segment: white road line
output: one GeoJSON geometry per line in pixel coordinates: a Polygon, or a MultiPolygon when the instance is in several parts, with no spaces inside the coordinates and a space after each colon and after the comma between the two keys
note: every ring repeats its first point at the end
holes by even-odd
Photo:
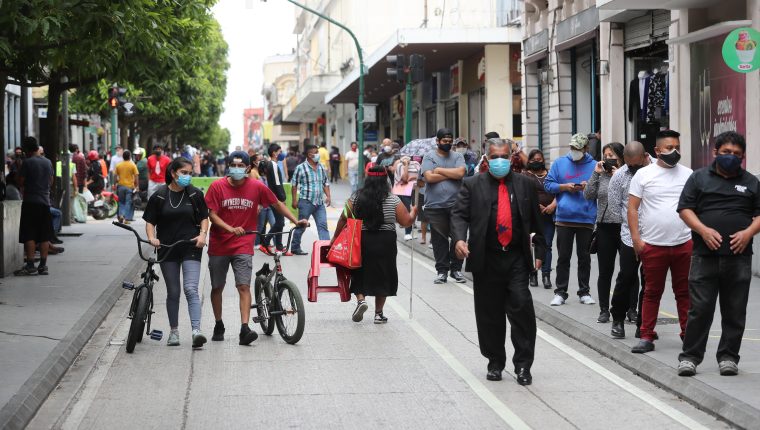
{"type": "MultiPolygon", "coordinates": [[[[690,429],[709,430],[706,427],[646,392],[621,378],[554,337],[538,328],[537,333],[539,337],[614,384],[625,390],[685,427],[690,429]]],[[[471,295],[475,294],[473,289],[463,284],[457,284],[461,289],[471,295]]],[[[426,263],[420,263],[419,265],[436,274],[435,269],[426,263]]],[[[399,315],[403,313],[399,311],[400,307],[391,301],[391,304],[399,315]]],[[[399,249],[399,254],[408,256],[409,255],[399,249]]]]}
{"type": "Polygon", "coordinates": [[[423,327],[417,321],[409,320],[406,314],[406,310],[394,300],[389,300],[388,303],[399,317],[406,321],[412,328],[444,361],[459,377],[463,379],[476,395],[482,400],[508,425],[514,429],[530,429],[531,427],[526,423],[501,401],[433,336],[423,327]]]}

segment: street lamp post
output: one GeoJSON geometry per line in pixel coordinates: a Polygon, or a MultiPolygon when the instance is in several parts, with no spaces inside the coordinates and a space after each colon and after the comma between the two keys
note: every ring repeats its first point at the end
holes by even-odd
{"type": "Polygon", "coordinates": [[[358,40],[352,31],[348,27],[317,11],[293,0],[287,0],[292,4],[318,16],[319,17],[343,29],[350,35],[354,42],[358,51],[359,65],[359,85],[358,108],[358,117],[357,115],[359,166],[358,168],[359,172],[359,185],[363,185],[364,173],[364,159],[363,155],[364,149],[364,135],[363,131],[364,111],[364,77],[365,69],[362,50],[358,40]]]}

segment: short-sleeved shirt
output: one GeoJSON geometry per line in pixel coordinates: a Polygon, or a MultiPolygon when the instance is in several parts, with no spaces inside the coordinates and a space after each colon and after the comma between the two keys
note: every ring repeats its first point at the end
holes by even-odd
{"type": "Polygon", "coordinates": [[[136,165],[138,170],[138,177],[140,181],[148,181],[149,177],[147,163],[147,158],[143,158],[139,161],[138,161],[136,165]]]}
{"type": "MultiPolygon", "coordinates": [[[[247,231],[257,231],[258,206],[267,207],[278,202],[273,192],[262,182],[248,177],[242,185],[235,187],[231,185],[226,177],[214,181],[210,186],[205,197],[208,208],[219,216],[224,222],[233,227],[241,227],[247,231]]],[[[213,256],[229,256],[242,254],[253,255],[254,251],[254,238],[250,235],[245,235],[238,237],[216,225],[211,225],[208,255],[213,256]]]]}
{"type": "Polygon", "coordinates": [[[130,161],[124,161],[120,163],[116,166],[115,172],[119,179],[118,184],[119,185],[131,188],[134,188],[135,184],[135,179],[138,174],[138,169],[134,162],[130,161]]]}
{"type": "MultiPolygon", "coordinates": [[[[678,205],[678,211],[685,209],[692,209],[703,224],[718,231],[722,237],[721,246],[715,251],[711,251],[698,233],[694,232],[692,236],[694,242],[693,253],[701,256],[734,255],[730,248],[731,235],[748,227],[752,223],[753,217],[760,216],[760,181],[746,170],[742,170],[738,176],[730,178],[725,178],[716,173],[714,161],[711,166],[702,168],[694,172],[687,181],[682,191],[678,205]]],[[[742,255],[752,255],[752,239],[748,245],[742,255]]]]}
{"type": "Polygon", "coordinates": [[[344,157],[347,162],[347,169],[350,171],[358,171],[359,159],[358,151],[348,151],[345,155],[345,157],[344,157]]]}
{"type": "MultiPolygon", "coordinates": [[[[457,180],[447,179],[436,183],[427,183],[425,194],[425,209],[446,208],[453,207],[463,180],[457,180]]],[[[463,155],[453,151],[449,152],[447,156],[441,156],[437,150],[432,150],[424,156],[421,168],[421,175],[424,176],[425,172],[430,171],[438,167],[445,168],[454,168],[465,167],[465,161],[463,155]]]]}
{"type": "Polygon", "coordinates": [[[53,173],[53,169],[51,161],[47,158],[35,155],[24,160],[19,171],[19,176],[24,177],[23,197],[23,201],[27,203],[40,204],[50,206],[50,186],[53,173]]]}
{"type": "Polygon", "coordinates": [[[156,155],[151,155],[147,161],[149,177],[149,180],[158,183],[165,183],[166,178],[165,178],[167,166],[170,164],[171,160],[166,156],[162,155],[158,161],[156,155]]]}
{"type": "Polygon", "coordinates": [[[318,152],[320,156],[320,163],[323,167],[327,168],[330,157],[329,152],[325,147],[318,147],[318,152]]]}
{"type": "MultiPolygon", "coordinates": [[[[178,241],[192,239],[198,236],[200,232],[199,221],[208,217],[208,210],[201,191],[195,188],[178,192],[170,190],[166,193],[159,192],[153,193],[147,203],[143,218],[147,222],[156,226],[156,238],[163,244],[169,245],[178,241]],[[196,208],[198,212],[198,220],[195,214],[196,208]]],[[[182,244],[167,250],[159,248],[159,259],[164,258],[165,253],[170,252],[165,261],[183,261],[188,259],[200,261],[202,256],[202,249],[197,247],[193,244],[182,244]]]]}
{"type": "Polygon", "coordinates": [[[292,178],[290,178],[293,185],[298,187],[299,199],[307,200],[316,206],[322,205],[324,201],[324,187],[328,185],[328,176],[324,167],[318,163],[313,169],[307,160],[297,166],[292,178]]]}
{"type": "Polygon", "coordinates": [[[72,155],[72,161],[76,167],[76,175],[78,184],[84,185],[86,177],[87,171],[87,165],[84,157],[81,152],[77,152],[72,155]]]}
{"type": "MultiPolygon", "coordinates": [[[[398,196],[392,194],[388,194],[384,201],[382,206],[383,210],[383,222],[377,230],[382,231],[396,231],[396,208],[401,201],[398,196]]],[[[358,219],[362,217],[356,213],[359,209],[354,206],[354,212],[358,219]]],[[[351,204],[354,205],[356,196],[352,196],[350,199],[351,204]]],[[[364,222],[362,225],[362,230],[370,230],[364,222]]]]}
{"type": "Polygon", "coordinates": [[[639,214],[640,223],[639,228],[641,239],[648,244],[658,246],[675,246],[683,244],[691,239],[691,231],[681,219],[677,211],[680,196],[686,182],[692,173],[691,169],[679,164],[671,168],[662,167],[655,163],[640,169],[632,178],[629,189],[629,194],[641,199],[639,214]]]}

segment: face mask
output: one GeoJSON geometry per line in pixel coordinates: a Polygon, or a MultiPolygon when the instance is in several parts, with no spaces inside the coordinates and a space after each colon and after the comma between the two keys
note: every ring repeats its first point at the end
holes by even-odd
{"type": "Polygon", "coordinates": [[[721,154],[716,156],[715,160],[720,169],[725,172],[730,174],[734,174],[738,172],[741,168],[742,159],[732,154],[721,154]]]}
{"type": "Polygon", "coordinates": [[[310,158],[316,163],[318,163],[320,160],[320,156],[319,154],[315,154],[310,158]]]}
{"type": "Polygon", "coordinates": [[[660,153],[658,156],[659,159],[669,167],[673,167],[680,161],[681,155],[679,151],[674,149],[668,153],[660,153]]]}
{"type": "Polygon", "coordinates": [[[488,159],[489,172],[492,176],[498,179],[505,177],[509,173],[511,166],[510,160],[500,158],[494,159],[488,159]]]}
{"type": "Polygon", "coordinates": [[[231,177],[234,180],[240,180],[246,177],[246,175],[245,168],[241,167],[230,167],[228,171],[227,176],[231,177]]]}
{"type": "Polygon", "coordinates": [[[456,148],[456,152],[463,154],[465,154],[467,152],[467,148],[456,148]]]}
{"type": "Polygon", "coordinates": [[[162,156],[162,152],[161,151],[158,151],[154,152],[154,153],[156,157],[160,157],[162,156]]]}
{"type": "Polygon", "coordinates": [[[176,181],[179,186],[184,188],[191,184],[191,175],[178,175],[178,177],[176,181]]]}
{"type": "Polygon", "coordinates": [[[616,159],[608,158],[603,161],[608,165],[613,166],[617,166],[618,160],[616,159]]]}
{"type": "Polygon", "coordinates": [[[545,165],[544,162],[538,161],[531,161],[533,162],[529,162],[527,166],[529,170],[533,170],[536,171],[545,169],[545,165]]]}
{"type": "Polygon", "coordinates": [[[570,152],[571,157],[573,161],[580,161],[583,157],[584,159],[584,152],[580,150],[575,149],[571,149],[570,152]]]}
{"type": "Polygon", "coordinates": [[[451,143],[447,143],[445,144],[439,144],[437,145],[439,149],[443,151],[448,153],[452,149],[452,145],[451,143]]]}
{"type": "Polygon", "coordinates": [[[388,153],[392,152],[392,147],[383,147],[383,149],[382,149],[384,153],[388,153]]]}

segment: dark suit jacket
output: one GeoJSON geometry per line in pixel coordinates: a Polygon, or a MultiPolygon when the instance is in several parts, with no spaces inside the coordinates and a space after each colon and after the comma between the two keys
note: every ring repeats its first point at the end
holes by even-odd
{"type": "MultiPolygon", "coordinates": [[[[485,265],[486,257],[486,238],[492,202],[499,197],[492,192],[489,181],[493,180],[488,172],[465,178],[452,212],[451,223],[451,236],[454,241],[467,240],[467,233],[469,229],[469,246],[470,254],[467,260],[466,268],[467,272],[481,272],[488,269],[485,265]]],[[[536,256],[544,256],[546,252],[546,246],[536,190],[534,185],[530,178],[510,172],[512,184],[510,192],[514,194],[513,200],[518,203],[518,208],[522,222],[522,252],[527,266],[532,270],[534,265],[531,255],[530,244],[530,233],[535,233],[533,240],[536,256]]]]}
{"type": "Polygon", "coordinates": [[[269,188],[275,195],[279,201],[284,202],[286,199],[285,191],[282,185],[284,182],[284,178],[282,170],[278,166],[277,171],[279,174],[279,179],[280,185],[277,185],[275,178],[275,168],[271,165],[272,161],[267,162],[271,164],[267,170],[267,183],[269,188]]]}

